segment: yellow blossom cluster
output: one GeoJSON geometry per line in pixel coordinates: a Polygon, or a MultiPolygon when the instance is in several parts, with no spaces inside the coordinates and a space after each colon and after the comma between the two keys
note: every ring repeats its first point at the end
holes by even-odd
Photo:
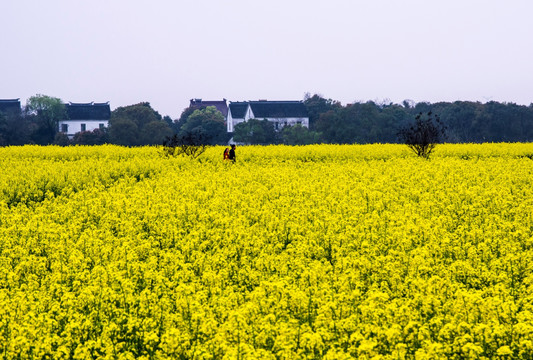
{"type": "Polygon", "coordinates": [[[237,148],[236,164],[222,161],[223,148],[211,147],[196,161],[185,157],[165,158],[157,147],[131,148],[112,146],[62,148],[30,146],[0,148],[0,358],[13,359],[532,359],[533,351],[533,144],[489,144],[439,145],[430,161],[417,158],[403,145],[373,145],[254,146],[237,148]]]}

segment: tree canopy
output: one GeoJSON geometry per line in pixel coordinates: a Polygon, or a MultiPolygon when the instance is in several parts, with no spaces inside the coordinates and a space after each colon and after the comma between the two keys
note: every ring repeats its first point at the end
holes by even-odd
{"type": "Polygon", "coordinates": [[[79,135],[70,140],[58,131],[58,121],[66,119],[68,114],[61,99],[46,95],[38,94],[29,98],[23,111],[0,113],[0,146],[35,144],[81,144],[106,142],[128,146],[136,146],[162,144],[164,139],[174,134],[183,135],[190,133],[199,133],[207,145],[226,144],[233,135],[235,141],[252,144],[269,144],[280,143],[298,145],[313,143],[399,143],[398,131],[414,121],[417,114],[431,112],[439,116],[441,122],[447,129],[446,141],[452,143],[511,142],[533,142],[533,104],[528,106],[491,101],[486,103],[463,101],[430,103],[405,100],[400,104],[388,102],[356,102],[344,105],[337,101],[317,94],[306,94],[303,102],[306,107],[310,120],[309,129],[297,126],[276,131],[272,123],[261,119],[256,119],[237,125],[233,134],[227,134],[224,116],[214,107],[186,107],[179,118],[174,120],[167,116],[162,116],[146,102],[116,108],[112,111],[108,129],[96,134],[79,135]]]}
{"type": "Polygon", "coordinates": [[[118,108],[112,111],[109,123],[109,138],[112,143],[128,146],[149,145],[160,144],[166,136],[172,135],[172,130],[168,123],[163,119],[159,113],[152,108],[148,102],[142,102],[143,103],[118,108]]]}
{"type": "Polygon", "coordinates": [[[31,139],[31,133],[30,124],[27,117],[22,116],[21,112],[4,112],[0,111],[0,146],[19,145],[30,143],[31,139]]]}
{"type": "Polygon", "coordinates": [[[304,145],[315,144],[319,143],[321,138],[322,134],[318,132],[310,130],[307,128],[299,124],[293,126],[284,126],[281,132],[282,142],[287,145],[304,145]]]}
{"type": "Polygon", "coordinates": [[[431,112],[438,115],[442,123],[447,129],[447,141],[453,143],[480,142],[527,142],[533,140],[533,105],[527,106],[508,103],[489,102],[485,103],[464,101],[431,103],[415,103],[407,99],[401,104],[386,103],[380,104],[371,101],[363,103],[357,102],[343,106],[339,105],[319,107],[315,104],[327,104],[327,100],[314,95],[312,104],[313,108],[309,113],[316,117],[313,128],[322,134],[320,141],[326,143],[396,143],[401,142],[397,135],[399,130],[414,120],[418,114],[431,112]]]}
{"type": "Polygon", "coordinates": [[[181,127],[179,132],[182,136],[187,133],[196,134],[201,133],[207,144],[212,145],[226,143],[229,139],[224,121],[224,117],[221,112],[217,110],[214,106],[209,106],[202,109],[197,109],[190,113],[181,127]]]}
{"type": "Polygon", "coordinates": [[[248,144],[270,144],[278,142],[278,136],[273,123],[267,120],[251,119],[245,122],[235,125],[234,140],[237,142],[248,144]]]}
{"type": "Polygon", "coordinates": [[[26,111],[27,115],[33,118],[36,128],[33,132],[32,139],[38,144],[45,145],[53,143],[55,136],[58,131],[58,123],[59,121],[67,118],[66,109],[64,104],[61,99],[41,94],[34,95],[27,100],[26,111]]]}

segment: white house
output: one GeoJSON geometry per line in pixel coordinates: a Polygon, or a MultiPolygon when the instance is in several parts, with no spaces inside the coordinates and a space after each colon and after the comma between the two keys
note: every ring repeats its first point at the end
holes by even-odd
{"type": "Polygon", "coordinates": [[[276,130],[280,130],[285,126],[293,126],[298,124],[308,128],[309,126],[309,119],[306,108],[302,101],[271,101],[261,100],[259,101],[237,102],[230,102],[227,119],[227,132],[233,132],[236,125],[250,119],[267,120],[273,122],[276,130]]]}
{"type": "Polygon", "coordinates": [[[105,103],[74,103],[70,102],[69,104],[65,104],[66,108],[67,118],[63,120],[59,121],[59,131],[66,134],[71,139],[76,133],[84,131],[92,131],[96,129],[100,129],[107,128],[111,114],[109,102],[105,103]]]}
{"type": "Polygon", "coordinates": [[[253,118],[250,107],[248,102],[230,102],[228,109],[227,122],[227,132],[233,132],[236,125],[243,122],[253,118]]]}

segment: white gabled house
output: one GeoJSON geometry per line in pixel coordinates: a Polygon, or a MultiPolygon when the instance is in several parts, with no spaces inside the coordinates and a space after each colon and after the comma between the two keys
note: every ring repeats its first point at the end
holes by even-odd
{"type": "Polygon", "coordinates": [[[66,119],[59,121],[59,131],[66,134],[69,138],[73,138],[76,133],[84,131],[92,131],[96,129],[103,129],[108,127],[111,112],[109,102],[105,103],[71,103],[65,104],[67,116],[66,119]]]}
{"type": "Polygon", "coordinates": [[[230,102],[227,119],[227,132],[233,132],[236,125],[250,119],[267,120],[273,122],[276,130],[280,130],[285,126],[293,126],[298,124],[304,127],[309,127],[309,119],[306,107],[302,101],[271,101],[261,100],[259,101],[237,102],[230,102]]]}
{"type": "Polygon", "coordinates": [[[240,123],[244,122],[252,118],[252,113],[248,102],[230,102],[228,109],[227,122],[227,132],[233,132],[236,125],[240,123]]]}

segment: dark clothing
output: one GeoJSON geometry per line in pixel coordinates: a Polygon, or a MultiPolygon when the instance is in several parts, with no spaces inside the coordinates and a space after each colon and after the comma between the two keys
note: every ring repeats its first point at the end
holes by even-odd
{"type": "Polygon", "coordinates": [[[235,149],[231,148],[233,149],[230,149],[229,154],[229,160],[233,161],[234,163],[236,160],[235,149]]]}

